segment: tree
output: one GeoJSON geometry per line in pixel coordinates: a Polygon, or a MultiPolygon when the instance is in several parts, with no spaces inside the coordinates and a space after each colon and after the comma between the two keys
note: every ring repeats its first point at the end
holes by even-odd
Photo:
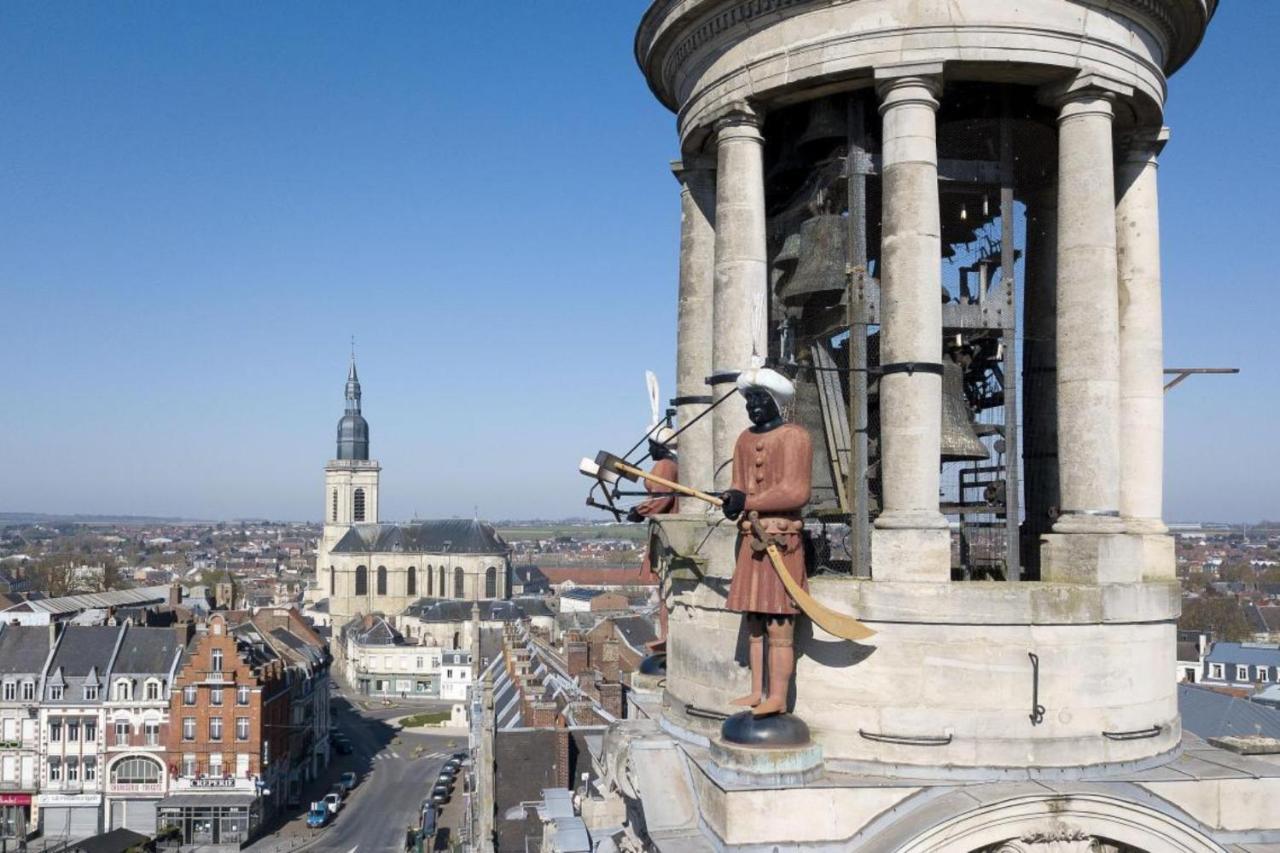
{"type": "Polygon", "coordinates": [[[1192,630],[1212,633],[1216,639],[1234,642],[1247,641],[1252,638],[1253,632],[1240,605],[1236,600],[1228,598],[1203,598],[1185,602],[1178,626],[1181,630],[1192,630]]]}

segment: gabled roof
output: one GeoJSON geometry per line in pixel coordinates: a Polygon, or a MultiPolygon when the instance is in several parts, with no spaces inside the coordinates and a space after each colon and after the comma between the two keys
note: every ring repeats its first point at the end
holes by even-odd
{"type": "Polygon", "coordinates": [[[1211,689],[1183,683],[1178,685],[1178,703],[1184,729],[1202,738],[1230,736],[1258,736],[1280,738],[1280,712],[1264,705],[1218,692],[1211,689]]]}
{"type": "Polygon", "coordinates": [[[387,524],[359,524],[351,526],[333,547],[330,553],[405,553],[431,555],[455,554],[476,554],[505,556],[510,548],[492,526],[479,520],[447,519],[423,521],[405,525],[387,524]]]}
{"type": "Polygon", "coordinates": [[[1280,644],[1242,643],[1221,641],[1214,643],[1205,657],[1208,662],[1272,666],[1280,666],[1280,644]]]}
{"type": "Polygon", "coordinates": [[[63,676],[84,677],[93,669],[99,674],[106,672],[122,628],[109,626],[86,626],[70,625],[64,629],[53,659],[50,665],[50,672],[61,669],[63,676]]]}
{"type": "Polygon", "coordinates": [[[46,626],[17,626],[12,625],[4,627],[0,634],[0,674],[28,674],[39,675],[43,669],[49,653],[50,629],[46,626]]]}
{"type": "Polygon", "coordinates": [[[178,634],[170,628],[128,626],[112,670],[113,674],[153,674],[164,677],[169,671],[179,647],[178,634]]]}

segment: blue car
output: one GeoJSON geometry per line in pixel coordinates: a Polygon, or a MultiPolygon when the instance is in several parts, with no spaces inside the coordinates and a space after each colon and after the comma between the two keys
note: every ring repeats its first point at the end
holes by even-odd
{"type": "Polygon", "coordinates": [[[333,815],[330,810],[324,802],[313,802],[307,816],[306,823],[309,828],[321,828],[327,825],[333,815]]]}

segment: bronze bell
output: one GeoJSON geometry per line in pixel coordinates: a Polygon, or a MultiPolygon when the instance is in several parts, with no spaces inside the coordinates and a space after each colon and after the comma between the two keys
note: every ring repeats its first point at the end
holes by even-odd
{"type": "Polygon", "coordinates": [[[810,103],[808,124],[797,142],[802,149],[806,148],[827,146],[837,141],[845,141],[847,137],[847,118],[844,102],[831,97],[825,97],[810,103]]]}
{"type": "Polygon", "coordinates": [[[793,271],[795,268],[800,256],[801,237],[798,231],[787,235],[780,249],[773,262],[773,266],[788,272],[793,271]]]}
{"type": "Polygon", "coordinates": [[[803,222],[799,234],[799,260],[794,273],[782,287],[779,298],[786,305],[819,307],[838,303],[847,288],[846,265],[846,222],[839,214],[821,213],[803,222]]]}
{"type": "Polygon", "coordinates": [[[943,371],[941,387],[942,396],[941,419],[941,460],[945,462],[985,460],[989,458],[989,451],[977,436],[973,426],[971,411],[964,391],[963,368],[949,357],[944,357],[942,361],[943,371]]]}

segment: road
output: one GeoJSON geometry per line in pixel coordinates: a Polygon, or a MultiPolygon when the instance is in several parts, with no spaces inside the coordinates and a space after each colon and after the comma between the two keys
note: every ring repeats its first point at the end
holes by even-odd
{"type": "MultiPolygon", "coordinates": [[[[406,827],[416,823],[421,801],[427,797],[445,760],[456,750],[466,749],[465,738],[397,732],[386,720],[422,710],[413,706],[371,706],[368,710],[353,705],[344,697],[335,701],[338,727],[346,733],[354,748],[352,756],[335,755],[330,770],[335,774],[350,770],[357,774],[358,782],[334,820],[326,828],[308,829],[296,819],[282,829],[263,838],[246,848],[251,853],[283,853],[305,846],[307,853],[403,853],[406,827]]],[[[456,811],[461,784],[460,778],[454,789],[455,800],[447,809],[446,816],[456,811]]]]}

